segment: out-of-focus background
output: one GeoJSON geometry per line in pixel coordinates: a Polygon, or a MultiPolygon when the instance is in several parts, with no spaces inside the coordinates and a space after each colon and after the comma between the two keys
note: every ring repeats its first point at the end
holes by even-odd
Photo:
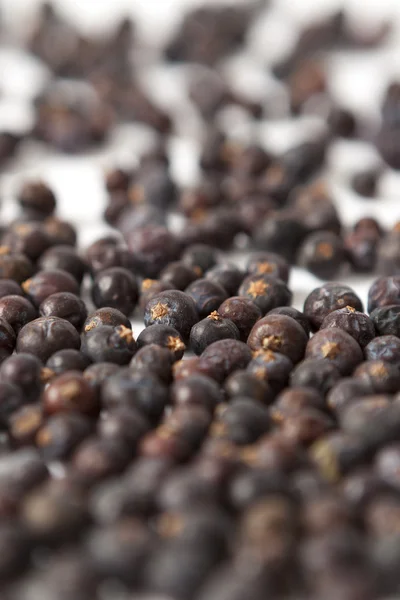
{"type": "MultiPolygon", "coordinates": [[[[311,20],[315,21],[343,7],[354,30],[372,31],[387,19],[394,28],[382,47],[364,52],[354,51],[335,52],[329,59],[330,92],[339,102],[367,120],[376,116],[381,98],[389,81],[400,77],[400,2],[396,0],[342,0],[274,0],[262,11],[250,32],[246,51],[222,62],[221,71],[238,91],[265,104],[267,119],[255,123],[239,111],[228,111],[221,115],[219,123],[232,137],[247,141],[257,141],[274,150],[284,150],[323,126],[323,120],[313,115],[304,115],[294,121],[287,116],[287,98],[281,84],[270,75],[268,67],[286,54],[295,41],[299,26],[311,20]]],[[[189,67],[180,65],[159,66],[156,59],[160,48],[166,44],[189,9],[204,4],[215,5],[215,0],[54,0],[53,6],[85,34],[106,36],[125,15],[134,18],[138,38],[145,49],[145,54],[137,57],[139,78],[156,104],[169,110],[175,121],[174,132],[168,143],[174,177],[180,185],[192,185],[196,180],[197,139],[202,135],[202,126],[187,100],[185,89],[189,67]]],[[[52,185],[59,199],[60,215],[78,224],[80,244],[86,245],[109,228],[100,220],[106,199],[103,181],[104,171],[113,166],[133,166],[141,152],[151,146],[153,133],[144,125],[128,124],[116,126],[106,145],[82,155],[66,156],[29,140],[21,149],[16,158],[0,176],[0,194],[4,200],[2,207],[3,219],[14,215],[13,193],[20,182],[27,177],[41,177],[52,185]]],[[[3,31],[0,43],[0,129],[21,133],[31,128],[33,117],[32,100],[48,83],[51,74],[42,64],[17,46],[15,39],[23,40],[37,18],[40,0],[1,0],[0,19],[3,31]]],[[[366,201],[356,196],[343,182],[349,172],[374,164],[378,156],[370,145],[363,142],[339,140],[330,149],[328,179],[344,222],[349,225],[364,214],[376,216],[388,227],[400,218],[400,176],[387,168],[380,182],[379,199],[366,201]]],[[[318,281],[313,276],[295,269],[292,281],[297,306],[301,306],[305,293],[318,281]]],[[[370,280],[351,276],[349,280],[364,298],[370,280]]],[[[242,258],[239,251],[234,258],[240,262],[242,258]]],[[[221,0],[225,5],[233,2],[221,0]]]]}

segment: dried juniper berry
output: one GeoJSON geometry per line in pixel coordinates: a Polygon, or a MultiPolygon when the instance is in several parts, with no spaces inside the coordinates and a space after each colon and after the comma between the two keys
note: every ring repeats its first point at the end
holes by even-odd
{"type": "Polygon", "coordinates": [[[229,263],[224,263],[215,266],[208,270],[205,274],[206,279],[208,279],[220,285],[225,289],[229,296],[234,296],[237,292],[244,278],[245,274],[240,268],[233,264],[229,263]]]}
{"type": "Polygon", "coordinates": [[[16,336],[11,326],[4,318],[0,318],[0,363],[4,361],[8,357],[12,354],[14,349],[16,345],[16,336]]]}
{"type": "Polygon", "coordinates": [[[284,282],[269,275],[250,275],[243,280],[238,293],[239,295],[250,299],[261,311],[263,315],[277,307],[290,305],[292,298],[292,293],[284,282]]]}
{"type": "Polygon", "coordinates": [[[157,378],[146,373],[132,373],[130,369],[121,369],[119,372],[105,380],[102,385],[101,394],[102,407],[112,410],[122,407],[131,407],[137,409],[153,423],[157,423],[161,417],[169,401],[169,392],[168,387],[157,378]]]}
{"type": "Polygon", "coordinates": [[[224,391],[228,398],[243,397],[252,398],[252,399],[267,405],[271,403],[274,397],[274,393],[266,381],[260,379],[255,375],[245,370],[237,370],[226,379],[224,386],[224,391]]]}
{"type": "Polygon", "coordinates": [[[42,270],[35,274],[32,278],[25,281],[22,285],[23,289],[26,293],[34,305],[38,308],[50,295],[62,292],[67,292],[77,296],[79,295],[79,285],[73,276],[65,271],[55,269],[50,270],[42,270]]]}
{"type": "Polygon", "coordinates": [[[81,283],[87,268],[86,264],[73,247],[66,245],[58,245],[50,248],[41,255],[38,265],[43,270],[51,270],[56,269],[65,271],[71,274],[76,279],[78,283],[81,283]]]}
{"type": "Polygon", "coordinates": [[[319,329],[325,317],[332,311],[349,306],[361,312],[363,311],[363,306],[361,300],[349,286],[334,282],[329,282],[313,290],[307,297],[304,304],[304,313],[309,320],[314,331],[319,329]]]}
{"type": "Polygon", "coordinates": [[[321,330],[328,328],[337,327],[344,330],[354,338],[363,349],[375,336],[375,327],[371,318],[364,313],[357,311],[352,307],[343,307],[345,308],[338,309],[328,314],[324,319],[321,325],[321,330]]]}
{"type": "Polygon", "coordinates": [[[311,408],[321,411],[326,411],[327,406],[324,398],[315,388],[299,387],[292,387],[284,390],[278,395],[271,407],[270,410],[271,417],[275,423],[280,423],[289,417],[299,414],[305,409],[311,408]]]}
{"type": "Polygon", "coordinates": [[[357,399],[342,408],[339,415],[339,421],[341,429],[346,433],[356,436],[363,434],[367,426],[376,418],[381,414],[385,414],[391,405],[391,396],[383,394],[371,395],[367,394],[364,397],[357,399]]]}
{"type": "Polygon", "coordinates": [[[85,439],[75,450],[71,459],[71,471],[78,481],[82,481],[86,485],[92,485],[102,480],[120,473],[128,464],[131,457],[130,449],[124,441],[120,440],[118,441],[94,436],[85,439]]]}
{"type": "Polygon", "coordinates": [[[258,306],[249,298],[238,296],[233,296],[223,302],[218,309],[218,312],[222,318],[230,319],[235,324],[239,331],[241,341],[246,341],[251,330],[255,323],[261,318],[262,314],[258,306]]]}
{"type": "Polygon", "coordinates": [[[283,421],[281,425],[283,435],[297,444],[308,446],[313,443],[319,438],[334,428],[335,426],[334,420],[324,412],[313,408],[304,408],[298,412],[287,416],[283,421]]]}
{"type": "Polygon", "coordinates": [[[45,460],[64,460],[69,457],[72,451],[87,437],[92,433],[93,427],[91,419],[78,412],[64,412],[55,414],[48,419],[38,431],[35,438],[36,446],[40,451],[45,460]]]}
{"type": "Polygon", "coordinates": [[[250,361],[252,357],[250,348],[244,343],[240,341],[231,339],[215,341],[205,349],[200,358],[200,367],[202,364],[206,368],[211,368],[220,382],[223,382],[230,374],[236,370],[245,368],[250,361]]]}
{"type": "Polygon", "coordinates": [[[91,361],[80,351],[72,349],[64,349],[66,350],[61,350],[53,354],[46,363],[46,367],[56,374],[61,374],[71,370],[83,372],[90,364],[91,361]]]}
{"type": "Polygon", "coordinates": [[[368,297],[368,312],[372,313],[376,308],[384,306],[397,304],[400,303],[400,276],[394,275],[392,276],[388,276],[380,277],[374,281],[369,290],[368,297]]]}
{"type": "Polygon", "coordinates": [[[302,327],[309,338],[310,332],[310,324],[308,318],[300,311],[291,306],[283,307],[278,307],[268,312],[266,316],[275,315],[284,315],[292,318],[298,322],[302,327]]]}
{"type": "Polygon", "coordinates": [[[121,267],[113,267],[99,272],[94,281],[92,289],[92,298],[94,303],[97,308],[106,307],[111,307],[116,309],[128,316],[132,313],[137,303],[139,293],[136,279],[130,271],[121,267]]]}
{"type": "Polygon", "coordinates": [[[181,261],[175,261],[168,264],[161,272],[158,279],[167,284],[170,285],[171,289],[185,290],[191,283],[198,279],[201,274],[200,270],[190,266],[181,261]]]}
{"type": "Polygon", "coordinates": [[[361,348],[354,338],[343,330],[336,327],[336,328],[325,329],[318,332],[309,340],[306,350],[306,358],[323,358],[335,364],[343,375],[351,374],[357,365],[363,361],[363,356],[361,348]]]}
{"type": "Polygon", "coordinates": [[[11,279],[0,279],[0,298],[3,298],[5,296],[14,295],[23,296],[24,293],[20,285],[15,281],[11,279]]]}
{"type": "Polygon", "coordinates": [[[146,327],[156,324],[168,325],[174,327],[181,335],[185,341],[189,338],[191,328],[199,319],[195,303],[192,298],[185,293],[177,290],[172,290],[160,293],[148,302],[145,309],[144,322],[146,327]]]}
{"type": "Polygon", "coordinates": [[[214,247],[203,244],[194,244],[186,248],[182,254],[181,259],[184,263],[192,267],[200,269],[202,274],[215,266],[218,261],[218,251],[214,247]]]}
{"type": "Polygon", "coordinates": [[[400,337],[400,304],[395,304],[393,305],[388,305],[380,306],[373,310],[370,315],[372,321],[378,334],[382,336],[392,335],[400,337]]]}
{"type": "Polygon", "coordinates": [[[12,280],[19,284],[21,284],[34,274],[34,267],[29,258],[22,254],[16,253],[12,253],[4,246],[0,246],[0,279],[12,280]]]}
{"type": "Polygon", "coordinates": [[[228,295],[225,289],[219,284],[205,278],[198,279],[192,283],[186,288],[185,293],[191,297],[195,303],[196,309],[200,317],[204,317],[208,315],[212,312],[218,309],[222,302],[227,299],[228,295]]]}
{"type": "Polygon", "coordinates": [[[221,437],[230,441],[238,445],[245,445],[254,443],[262,435],[269,431],[271,423],[268,409],[257,401],[250,398],[242,397],[236,397],[231,400],[229,404],[221,406],[219,410],[217,420],[212,424],[210,435],[213,437],[221,437]]]}
{"type": "Polygon", "coordinates": [[[371,168],[371,169],[358,172],[353,175],[351,179],[351,186],[354,191],[361,196],[368,198],[371,198],[375,196],[377,192],[377,187],[380,173],[379,169],[375,169],[371,168]]]}
{"type": "Polygon", "coordinates": [[[366,361],[357,367],[353,374],[353,377],[362,381],[368,386],[373,394],[392,394],[396,392],[400,389],[400,373],[398,367],[382,360],[374,360],[370,361],[366,361]]]}
{"type": "Polygon", "coordinates": [[[136,449],[137,445],[140,440],[150,429],[150,424],[146,417],[138,410],[132,407],[123,406],[119,408],[104,412],[99,419],[97,427],[97,432],[99,436],[104,438],[124,441],[131,449],[133,453],[136,449]]]}
{"type": "Polygon", "coordinates": [[[166,227],[153,225],[139,227],[131,231],[125,236],[128,247],[134,258],[135,269],[144,277],[156,278],[165,266],[171,262],[178,259],[180,251],[180,244],[176,238],[166,227]]]}
{"type": "Polygon", "coordinates": [[[106,326],[98,327],[84,335],[82,339],[82,345],[81,352],[85,355],[94,363],[103,362],[110,362],[120,365],[124,365],[128,364],[136,351],[137,347],[131,329],[121,325],[116,327],[106,326]]]}
{"type": "Polygon", "coordinates": [[[173,289],[171,285],[156,279],[145,279],[141,281],[140,287],[139,306],[141,311],[144,312],[147,303],[157,295],[162,292],[173,289]]]}
{"type": "Polygon", "coordinates": [[[174,352],[155,343],[153,344],[148,344],[140,348],[131,361],[129,365],[130,369],[134,374],[139,373],[148,373],[159,378],[162,381],[167,384],[171,382],[172,378],[172,368],[176,358],[174,352]]]}
{"type": "Polygon", "coordinates": [[[371,235],[369,232],[357,231],[353,231],[346,235],[344,242],[345,250],[347,259],[353,271],[359,273],[370,273],[374,271],[377,259],[377,254],[379,239],[375,235],[371,235]]]}
{"type": "Polygon", "coordinates": [[[96,415],[99,409],[97,396],[94,390],[80,372],[76,371],[72,371],[56,376],[49,384],[44,391],[43,396],[43,406],[46,413],[51,414],[65,412],[77,412],[89,415],[96,415]]]}
{"type": "Polygon", "coordinates": [[[159,324],[154,324],[144,329],[139,335],[137,341],[138,347],[141,348],[151,344],[157,344],[157,345],[167,349],[173,354],[175,360],[181,359],[186,348],[185,344],[181,335],[175,328],[169,325],[159,324]]]}
{"type": "Polygon", "coordinates": [[[27,402],[31,402],[35,400],[40,393],[41,385],[41,376],[42,362],[35,356],[31,354],[18,353],[11,356],[4,361],[0,367],[0,381],[17,385],[22,391],[27,402]]]}
{"type": "Polygon", "coordinates": [[[118,372],[120,368],[117,364],[109,362],[101,362],[93,364],[86,368],[83,374],[85,378],[94,389],[99,392],[102,384],[106,379],[118,372]]]}
{"type": "Polygon", "coordinates": [[[332,387],[327,396],[327,405],[334,413],[339,413],[348,406],[352,404],[356,400],[365,396],[371,391],[366,382],[361,379],[356,379],[352,377],[345,377],[340,380],[332,387]]]}
{"type": "Polygon", "coordinates": [[[40,305],[39,310],[41,317],[58,317],[68,321],[80,332],[87,316],[87,311],[86,306],[83,300],[74,294],[67,292],[60,292],[49,295],[40,305]]]}
{"type": "Polygon", "coordinates": [[[77,239],[77,234],[75,229],[71,223],[62,220],[56,217],[52,216],[46,219],[43,224],[46,231],[50,239],[52,245],[66,245],[75,246],[77,239]]]}
{"type": "Polygon", "coordinates": [[[22,389],[13,383],[2,381],[0,383],[0,428],[7,428],[10,416],[26,403],[22,389]]]}
{"type": "Polygon", "coordinates": [[[273,276],[287,283],[289,278],[290,268],[289,263],[280,255],[269,252],[259,252],[251,254],[246,266],[246,272],[250,275],[258,275],[263,274],[273,276]]]}
{"type": "MultiPolygon", "coordinates": [[[[265,251],[278,254],[285,258],[289,263],[293,263],[301,243],[307,234],[307,230],[303,223],[294,215],[281,212],[283,213],[276,213],[267,217],[262,224],[258,226],[254,233],[254,243],[258,249],[265,251]]],[[[288,191],[285,190],[284,196],[286,201],[288,191]]],[[[273,167],[269,167],[271,172],[273,167]]]]}
{"type": "Polygon", "coordinates": [[[34,445],[36,434],[44,422],[44,417],[42,407],[38,404],[28,404],[30,405],[23,406],[12,414],[9,418],[8,428],[14,447],[30,446],[34,445]]]}
{"type": "Polygon", "coordinates": [[[202,354],[206,347],[212,343],[224,339],[240,339],[240,333],[233,321],[221,317],[217,311],[213,311],[210,315],[193,326],[190,335],[190,346],[193,352],[198,355],[202,354]]]}
{"type": "Polygon", "coordinates": [[[345,253],[343,243],[340,237],[329,231],[317,231],[306,237],[299,250],[298,257],[298,261],[299,265],[309,270],[312,274],[321,279],[332,279],[339,273],[343,265],[345,258],[345,253]]]}
{"type": "Polygon", "coordinates": [[[0,299],[0,318],[5,319],[13,329],[16,335],[18,334],[22,327],[34,319],[38,317],[37,311],[28,299],[18,295],[12,295],[8,296],[5,296],[0,299]]]}
{"type": "Polygon", "coordinates": [[[87,333],[98,327],[105,326],[110,326],[115,327],[122,325],[127,328],[131,329],[131,322],[122,312],[115,308],[108,307],[104,307],[98,309],[88,316],[85,321],[82,328],[83,332],[87,333]]]}
{"type": "Polygon", "coordinates": [[[282,354],[268,350],[259,350],[253,354],[253,358],[249,363],[247,367],[247,371],[253,374],[261,380],[266,381],[275,393],[280,392],[287,384],[290,373],[293,368],[293,363],[288,357],[282,354]]]}
{"type": "Polygon", "coordinates": [[[40,219],[44,219],[53,213],[56,207],[56,198],[50,187],[43,182],[39,181],[31,181],[25,183],[19,191],[17,199],[21,207],[27,214],[40,219]]]}
{"type": "Polygon", "coordinates": [[[366,360],[381,360],[400,366],[400,340],[397,336],[391,335],[387,335],[383,336],[378,336],[373,339],[369,343],[364,349],[364,353],[366,360]]]}
{"type": "Polygon", "coordinates": [[[213,413],[215,408],[223,402],[223,395],[217,383],[212,379],[200,374],[195,374],[174,382],[171,388],[171,403],[175,406],[201,406],[213,413]]]}
{"type": "Polygon", "coordinates": [[[324,396],[328,393],[331,388],[340,380],[341,374],[335,365],[323,359],[307,359],[298,364],[293,370],[290,376],[290,385],[293,387],[303,387],[316,389],[319,392],[324,396]]]}
{"type": "Polygon", "coordinates": [[[8,247],[11,252],[22,254],[34,262],[50,247],[50,240],[42,224],[30,222],[12,223],[2,239],[2,243],[8,247]]]}
{"type": "Polygon", "coordinates": [[[278,352],[287,356],[294,364],[298,362],[303,358],[308,339],[307,335],[301,325],[293,319],[284,315],[270,315],[263,318],[256,323],[251,331],[247,342],[250,348],[254,351],[262,350],[278,352]]]}

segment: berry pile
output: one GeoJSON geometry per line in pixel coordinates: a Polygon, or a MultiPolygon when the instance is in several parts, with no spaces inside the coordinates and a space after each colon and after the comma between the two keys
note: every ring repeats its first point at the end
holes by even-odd
{"type": "MultiPolygon", "coordinates": [[[[111,231],[85,248],[77,248],[77,227],[57,216],[58,196],[48,183],[28,179],[15,194],[19,215],[0,229],[0,598],[7,600],[390,600],[400,593],[400,225],[394,221],[389,231],[372,217],[363,217],[346,229],[325,180],[328,151],[338,138],[373,140],[383,160],[375,168],[355,173],[348,185],[365,198],[375,197],[385,165],[400,169],[400,83],[390,84],[382,103],[380,124],[369,124],[331,99],[326,58],[344,48],[367,49],[384,43],[390,28],[385,25],[373,32],[354,32],[342,12],[303,29],[290,55],[270,71],[285,86],[291,118],[297,119],[321,103],[327,108],[325,131],[278,155],[255,141],[240,144],[219,127],[219,113],[232,104],[257,124],[269,117],[262,102],[239,95],[222,75],[221,61],[244,49],[250,28],[266,8],[264,2],[248,2],[239,7],[209,6],[190,11],[158,60],[163,64],[190,63],[193,74],[186,91],[202,122],[203,134],[198,163],[200,180],[183,190],[171,170],[168,141],[177,132],[175,118],[152,101],[142,86],[131,55],[147,55],[128,19],[113,33],[100,39],[84,37],[46,4],[24,47],[52,72],[52,81],[34,102],[35,124],[28,137],[62,152],[77,153],[101,145],[117,122],[142,122],[152,129],[157,141],[131,170],[116,164],[104,177],[107,203],[103,216],[111,231]],[[303,267],[322,281],[309,291],[301,311],[294,307],[290,278],[293,266],[303,267]],[[354,272],[374,275],[366,307],[355,290],[337,279],[354,272]],[[85,81],[92,93],[74,96],[64,90],[65,79],[85,81]],[[133,333],[131,318],[145,323],[138,337],[133,333]],[[247,259],[238,265],[233,252],[241,248],[247,259]]],[[[0,135],[0,160],[3,170],[25,140],[5,132],[0,135]]]]}

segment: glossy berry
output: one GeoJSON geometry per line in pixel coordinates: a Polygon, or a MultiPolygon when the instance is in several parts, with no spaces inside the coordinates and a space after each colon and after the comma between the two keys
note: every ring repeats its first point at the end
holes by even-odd
{"type": "Polygon", "coordinates": [[[224,387],[225,392],[229,398],[242,397],[252,398],[252,399],[267,405],[271,403],[274,397],[274,394],[267,382],[262,379],[257,378],[257,376],[245,370],[237,370],[228,377],[225,382],[224,387]]]}
{"type": "Polygon", "coordinates": [[[292,294],[286,284],[282,281],[270,275],[250,275],[244,279],[239,289],[239,295],[249,298],[261,311],[264,315],[275,307],[290,305],[292,298],[292,294]]]}
{"type": "Polygon", "coordinates": [[[75,295],[79,295],[79,285],[74,277],[65,271],[63,271],[56,269],[40,271],[31,278],[24,282],[22,286],[29,298],[36,307],[39,307],[50,295],[61,292],[68,292],[75,295]]]}
{"type": "Polygon", "coordinates": [[[186,346],[180,333],[172,326],[160,324],[155,324],[148,327],[143,330],[138,337],[137,342],[139,348],[145,347],[146,345],[153,344],[157,344],[157,345],[167,349],[171,352],[175,360],[181,359],[184,353],[186,346]]]}
{"type": "Polygon", "coordinates": [[[223,302],[218,309],[218,312],[222,318],[230,319],[235,324],[239,331],[241,341],[246,341],[251,330],[255,323],[260,319],[262,315],[261,311],[250,298],[239,296],[233,296],[223,302]]]}
{"type": "Polygon", "coordinates": [[[59,292],[49,296],[40,304],[39,309],[40,315],[43,317],[58,317],[68,321],[80,332],[87,316],[87,311],[86,306],[83,300],[74,294],[67,292],[59,292]]]}
{"type": "Polygon", "coordinates": [[[184,290],[201,275],[200,270],[197,270],[181,261],[175,261],[166,266],[161,272],[159,276],[160,280],[161,281],[169,285],[171,289],[184,290]]]}
{"type": "Polygon", "coordinates": [[[227,339],[214,342],[205,349],[200,358],[200,364],[206,368],[210,368],[215,372],[215,376],[222,382],[235,370],[245,368],[251,359],[251,349],[245,344],[237,340],[227,339]]]}
{"type": "Polygon", "coordinates": [[[324,396],[328,393],[331,388],[338,382],[341,377],[340,372],[336,366],[330,362],[320,358],[314,359],[307,359],[298,364],[293,370],[290,376],[290,385],[294,387],[304,387],[316,389],[319,392],[324,396]]]}
{"type": "Polygon", "coordinates": [[[16,349],[18,353],[22,352],[32,354],[37,357],[45,363],[55,352],[68,348],[79,349],[81,344],[79,334],[69,321],[56,317],[42,317],[32,321],[23,327],[18,335],[16,349]]]}
{"type": "Polygon", "coordinates": [[[185,341],[189,338],[191,328],[199,319],[198,313],[193,299],[185,293],[177,290],[172,290],[160,293],[148,302],[145,309],[144,320],[146,327],[156,324],[168,325],[174,327],[182,336],[185,341]]]}
{"type": "Polygon", "coordinates": [[[359,379],[367,385],[373,394],[391,394],[397,392],[400,388],[400,373],[397,366],[381,360],[375,360],[371,361],[366,361],[357,367],[353,374],[354,378],[359,379]]]}
{"type": "Polygon", "coordinates": [[[21,284],[34,274],[34,270],[33,263],[24,254],[5,252],[0,255],[0,279],[14,280],[17,284],[21,284]]]}
{"type": "Polygon", "coordinates": [[[172,285],[165,282],[155,279],[143,279],[140,285],[140,290],[139,307],[143,313],[148,302],[152,299],[158,294],[168,290],[173,289],[172,285]]]}
{"type": "Polygon", "coordinates": [[[61,374],[67,371],[79,371],[83,372],[90,364],[90,360],[80,351],[73,349],[64,349],[66,350],[61,350],[53,354],[46,363],[46,367],[56,374],[61,374]]]}
{"type": "Polygon", "coordinates": [[[111,307],[118,310],[128,317],[131,314],[136,306],[138,298],[138,288],[136,280],[130,271],[121,267],[113,267],[99,272],[94,281],[92,289],[92,298],[96,307],[111,307]]]}
{"type": "Polygon", "coordinates": [[[251,331],[247,342],[250,348],[254,351],[263,350],[268,351],[278,352],[287,356],[294,364],[298,362],[303,358],[308,339],[307,335],[301,325],[293,319],[284,315],[270,315],[263,318],[256,323],[251,331]]]}
{"type": "Polygon", "coordinates": [[[309,320],[314,331],[319,329],[325,317],[332,311],[349,306],[361,312],[363,311],[362,302],[352,289],[345,285],[335,282],[330,282],[313,290],[307,297],[304,304],[304,313],[309,320]]]}
{"type": "Polygon", "coordinates": [[[227,299],[228,295],[225,289],[220,285],[206,278],[202,278],[195,281],[186,288],[185,293],[193,299],[197,311],[200,317],[205,317],[214,311],[218,309],[222,302],[227,299]]]}
{"type": "Polygon", "coordinates": [[[81,352],[85,355],[94,363],[103,362],[109,362],[121,365],[127,365],[136,351],[137,346],[130,329],[121,325],[116,327],[107,326],[103,326],[96,328],[83,336],[81,352]]]}
{"type": "Polygon", "coordinates": [[[155,343],[151,343],[140,348],[139,340],[140,336],[139,335],[138,342],[139,350],[132,359],[129,365],[130,370],[135,374],[138,373],[148,373],[159,378],[162,381],[168,384],[172,379],[172,368],[176,358],[174,353],[170,350],[155,343]]]}
{"type": "Polygon", "coordinates": [[[105,326],[103,325],[115,327],[121,325],[131,329],[131,321],[123,313],[115,308],[107,307],[98,309],[88,316],[85,321],[82,328],[84,333],[87,333],[98,327],[105,326]]]}
{"type": "Polygon", "coordinates": [[[246,274],[234,264],[227,263],[217,265],[210,269],[205,273],[205,277],[211,281],[220,285],[225,289],[229,296],[235,296],[246,274]]]}
{"type": "Polygon", "coordinates": [[[306,237],[299,250],[298,257],[298,261],[299,265],[305,268],[317,277],[324,280],[334,278],[340,271],[343,265],[345,258],[345,253],[343,243],[339,236],[329,231],[318,231],[306,237]]]}
{"type": "Polygon", "coordinates": [[[41,387],[41,377],[42,363],[37,357],[30,354],[21,354],[14,354],[5,360],[0,367],[0,381],[17,385],[22,391],[24,396],[28,402],[34,401],[40,393],[41,387]]]}
{"type": "Polygon", "coordinates": [[[251,255],[246,266],[246,272],[250,275],[268,275],[273,276],[287,283],[289,278],[290,268],[289,263],[281,256],[277,254],[266,252],[259,252],[251,255]]]}
{"type": "Polygon", "coordinates": [[[287,385],[290,373],[293,368],[293,362],[286,356],[276,352],[260,350],[253,355],[253,357],[247,367],[247,371],[261,380],[266,381],[275,393],[276,393],[283,389],[287,385]]]}
{"type": "Polygon", "coordinates": [[[16,334],[18,334],[22,327],[34,319],[38,317],[37,311],[28,299],[18,295],[12,295],[8,296],[5,296],[0,299],[0,318],[5,319],[13,329],[16,334]]]}
{"type": "Polygon", "coordinates": [[[23,296],[24,293],[20,285],[15,281],[11,279],[0,279],[0,298],[3,298],[5,296],[14,295],[23,296]]]}
{"type": "Polygon", "coordinates": [[[361,348],[354,338],[343,330],[338,328],[322,329],[314,335],[307,344],[306,353],[306,358],[322,358],[333,363],[340,371],[344,375],[351,374],[357,365],[362,362],[363,356],[361,348]]]}
{"type": "Polygon", "coordinates": [[[190,347],[195,354],[200,355],[205,349],[208,346],[214,342],[224,339],[240,339],[240,334],[238,329],[234,323],[228,319],[222,318],[218,312],[214,311],[204,319],[193,326],[190,335],[190,347]]]}
{"type": "Polygon", "coordinates": [[[354,338],[363,349],[375,336],[375,327],[373,321],[365,314],[356,310],[352,307],[344,307],[344,308],[333,311],[326,316],[321,325],[321,330],[328,328],[337,327],[344,330],[354,338]]]}
{"type": "Polygon", "coordinates": [[[75,249],[67,245],[61,245],[57,246],[53,246],[42,254],[39,261],[39,265],[42,270],[56,269],[65,271],[71,274],[75,278],[78,283],[81,283],[84,275],[87,269],[86,265],[82,258],[80,257],[75,249]]]}
{"type": "Polygon", "coordinates": [[[65,412],[78,412],[83,414],[94,415],[98,412],[98,400],[94,389],[87,381],[80,372],[74,371],[70,371],[54,378],[46,388],[43,394],[43,406],[46,413],[51,414],[65,412]]]}

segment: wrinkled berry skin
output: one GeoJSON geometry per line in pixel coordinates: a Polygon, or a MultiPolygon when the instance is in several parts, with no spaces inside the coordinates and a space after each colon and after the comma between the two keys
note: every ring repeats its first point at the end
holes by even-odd
{"type": "Polygon", "coordinates": [[[303,358],[308,339],[308,337],[300,324],[290,317],[283,315],[268,315],[257,322],[250,333],[247,343],[253,351],[262,350],[267,350],[280,353],[286,355],[294,364],[298,362],[303,358]]]}
{"type": "Polygon", "coordinates": [[[332,328],[318,331],[309,341],[306,350],[306,358],[323,358],[333,363],[343,375],[347,375],[351,374],[357,365],[363,361],[363,354],[361,348],[354,338],[340,328],[332,328]]]}
{"type": "Polygon", "coordinates": [[[393,275],[395,276],[381,277],[376,279],[369,289],[368,298],[368,312],[371,313],[378,307],[389,305],[400,304],[400,275],[393,275]]]}
{"type": "Polygon", "coordinates": [[[240,334],[238,329],[232,320],[222,318],[216,310],[210,315],[193,326],[190,335],[190,346],[192,350],[196,355],[200,355],[210,344],[223,339],[240,339],[240,334]]]}
{"type": "Polygon", "coordinates": [[[17,352],[24,352],[35,355],[44,363],[56,352],[63,349],[70,348],[79,350],[81,343],[80,337],[77,331],[69,321],[56,317],[42,317],[32,321],[23,327],[18,335],[16,348],[17,352]]]}
{"type": "Polygon", "coordinates": [[[68,272],[56,269],[40,271],[31,278],[23,283],[22,286],[32,303],[37,307],[52,294],[63,292],[68,292],[79,296],[79,285],[74,277],[68,272]]]}
{"type": "Polygon", "coordinates": [[[378,334],[382,336],[387,335],[392,335],[400,337],[400,304],[396,304],[394,305],[386,305],[377,307],[371,314],[371,319],[378,334]]]}
{"type": "Polygon", "coordinates": [[[120,365],[125,365],[129,363],[137,349],[137,346],[132,334],[131,330],[123,326],[112,327],[110,326],[103,326],[94,329],[82,337],[82,353],[95,363],[102,362],[108,362],[120,365]]]}
{"type": "Polygon", "coordinates": [[[364,349],[364,353],[366,360],[383,360],[394,364],[400,367],[400,340],[397,336],[391,335],[386,335],[384,336],[376,336],[364,349]]]}
{"type": "Polygon", "coordinates": [[[206,278],[202,278],[195,281],[186,288],[185,293],[193,299],[198,313],[200,317],[205,317],[214,311],[218,309],[222,302],[228,298],[228,295],[226,291],[221,285],[206,278]]]}
{"type": "Polygon", "coordinates": [[[168,290],[159,294],[150,300],[145,307],[144,322],[146,327],[156,324],[160,324],[169,325],[175,328],[182,336],[186,341],[189,337],[191,328],[199,319],[195,304],[192,298],[183,292],[176,290],[168,290]]]}
{"type": "Polygon", "coordinates": [[[41,316],[46,317],[54,316],[68,320],[79,332],[87,316],[87,310],[84,301],[79,297],[67,292],[59,292],[48,297],[40,304],[39,311],[41,316]]]}
{"type": "Polygon", "coordinates": [[[238,292],[239,296],[243,296],[248,298],[253,301],[256,306],[260,309],[263,315],[277,307],[290,305],[292,298],[292,293],[284,282],[269,275],[250,275],[243,280],[238,292]]]}
{"type": "Polygon", "coordinates": [[[365,314],[358,311],[351,307],[347,307],[333,311],[327,315],[321,325],[321,330],[323,329],[335,327],[342,329],[352,336],[359,344],[363,349],[375,336],[375,330],[374,321],[365,314]]]}
{"type": "Polygon", "coordinates": [[[363,311],[363,306],[361,300],[350,287],[336,282],[330,282],[313,290],[307,297],[304,304],[304,313],[309,320],[313,331],[318,330],[321,326],[324,319],[327,315],[335,310],[349,306],[361,312],[363,311]]]}
{"type": "Polygon", "coordinates": [[[218,309],[218,312],[222,318],[230,319],[235,324],[239,331],[241,341],[246,341],[251,330],[254,325],[262,316],[261,310],[249,298],[238,296],[232,296],[223,302],[218,309]]]}
{"type": "Polygon", "coordinates": [[[0,318],[5,319],[12,328],[17,335],[22,327],[34,319],[38,317],[37,311],[28,299],[17,295],[0,297],[0,318]]]}

